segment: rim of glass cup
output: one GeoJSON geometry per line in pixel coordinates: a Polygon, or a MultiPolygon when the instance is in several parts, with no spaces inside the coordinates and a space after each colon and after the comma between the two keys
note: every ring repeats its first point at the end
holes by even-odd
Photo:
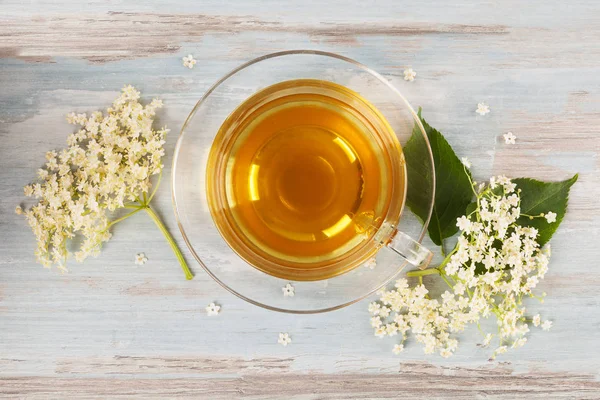
{"type": "MultiPolygon", "coordinates": [[[[238,292],[219,279],[202,260],[196,252],[185,231],[180,218],[177,203],[175,183],[175,177],[178,157],[185,133],[186,128],[202,104],[212,93],[216,89],[228,79],[239,72],[252,65],[268,59],[293,55],[313,55],[334,58],[351,64],[372,75],[391,90],[404,104],[412,115],[414,120],[420,129],[426,144],[432,168],[434,168],[434,162],[431,147],[423,126],[417,114],[409,103],[395,86],[389,83],[384,77],[374,70],[350,58],[330,52],[315,50],[287,50],[267,54],[253,59],[235,68],[216,81],[201,97],[187,117],[182,127],[175,147],[172,165],[171,181],[172,203],[178,227],[186,244],[194,258],[212,279],[229,292],[249,303],[268,310],[292,314],[312,314],[328,312],[340,309],[358,302],[371,295],[394,279],[395,275],[381,282],[381,284],[371,291],[354,299],[338,305],[318,309],[304,310],[291,310],[268,305],[252,299],[238,292]]],[[[432,194],[429,206],[429,212],[419,235],[416,239],[420,244],[426,233],[432,215],[435,193],[436,177],[434,172],[432,176],[432,194]]]]}

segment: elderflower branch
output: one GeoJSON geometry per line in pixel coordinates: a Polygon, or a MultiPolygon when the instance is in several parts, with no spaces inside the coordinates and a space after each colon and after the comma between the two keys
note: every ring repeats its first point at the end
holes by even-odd
{"type": "Polygon", "coordinates": [[[139,102],[140,94],[133,86],[126,86],[105,112],[97,111],[90,114],[79,114],[71,113],[66,117],[69,124],[79,125],[78,131],[68,136],[67,147],[59,151],[47,151],[45,167],[38,170],[38,181],[24,187],[24,195],[38,199],[38,203],[26,210],[17,207],[17,213],[24,214],[36,238],[37,246],[35,253],[37,260],[46,267],[56,266],[66,272],[66,260],[73,254],[80,263],[90,256],[98,256],[104,242],[111,238],[111,227],[143,210],[149,214],[164,234],[180,262],[187,278],[191,279],[192,275],[173,239],[149,204],[157,191],[162,175],[165,138],[169,129],[153,129],[156,110],[162,107],[162,101],[155,99],[145,106],[139,102]],[[71,254],[67,249],[67,245],[76,235],[81,237],[77,251],[71,254]],[[119,208],[131,209],[129,213],[112,221],[108,218],[119,208]],[[152,194],[148,195],[153,176],[159,174],[152,194]]]}
{"type": "MultiPolygon", "coordinates": [[[[396,283],[396,289],[382,292],[379,303],[371,303],[371,324],[375,329],[375,335],[380,337],[402,333],[402,339],[398,346],[403,346],[407,333],[411,331],[417,342],[421,343],[426,354],[437,352],[444,357],[449,357],[457,349],[458,341],[452,336],[461,332],[471,323],[479,325],[481,319],[493,315],[497,318],[498,334],[485,334],[485,346],[497,335],[500,344],[493,354],[493,358],[511,348],[518,348],[526,343],[529,328],[522,297],[535,297],[532,291],[547,272],[550,253],[540,249],[538,229],[519,225],[521,200],[519,190],[515,191],[516,185],[504,176],[490,178],[489,183],[480,185],[476,193],[476,209],[456,221],[460,232],[456,245],[437,268],[407,272],[407,277],[417,277],[419,284],[410,288],[407,279],[399,279],[396,283]],[[427,290],[423,284],[423,276],[438,275],[450,288],[438,298],[430,298],[427,290]]],[[[552,223],[556,221],[556,213],[550,212],[540,216],[552,223]]]]}

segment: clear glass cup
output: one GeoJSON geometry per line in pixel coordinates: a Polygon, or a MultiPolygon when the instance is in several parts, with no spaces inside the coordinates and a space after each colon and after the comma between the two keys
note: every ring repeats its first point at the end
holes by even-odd
{"type": "Polygon", "coordinates": [[[397,194],[397,203],[404,207],[406,194],[431,216],[434,197],[435,175],[429,142],[417,115],[397,89],[378,73],[355,61],[335,54],[309,50],[299,50],[274,53],[260,57],[240,66],[216,82],[197,103],[185,122],[176,147],[173,165],[172,187],[174,208],[180,230],[192,254],[203,268],[226,289],[248,302],[271,310],[294,313],[314,313],[334,310],[361,300],[388,283],[409,263],[424,269],[431,259],[432,253],[419,244],[426,233],[429,217],[421,222],[411,213],[404,211],[385,219],[372,236],[371,254],[375,253],[377,262],[374,268],[350,265],[347,272],[328,279],[293,281],[278,278],[263,272],[249,264],[230,247],[219,232],[211,215],[206,194],[208,156],[215,137],[226,118],[252,94],[279,82],[300,79],[314,79],[332,82],[355,91],[375,106],[388,122],[401,145],[405,145],[413,133],[418,136],[419,142],[427,148],[429,156],[419,162],[417,176],[409,176],[405,192],[397,194]],[[295,297],[284,297],[282,289],[289,282],[295,287],[295,297]],[[419,185],[411,185],[411,178],[421,180],[419,185]]]}

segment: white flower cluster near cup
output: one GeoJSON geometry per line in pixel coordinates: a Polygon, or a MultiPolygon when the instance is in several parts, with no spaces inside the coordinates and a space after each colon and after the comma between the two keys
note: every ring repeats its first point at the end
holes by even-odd
{"type": "Polygon", "coordinates": [[[377,337],[400,336],[400,342],[392,349],[396,354],[402,351],[408,334],[412,333],[416,341],[422,344],[426,354],[437,352],[444,357],[450,357],[458,348],[458,340],[452,335],[463,331],[468,324],[479,324],[480,320],[493,315],[497,320],[497,333],[483,333],[483,345],[487,347],[495,338],[498,343],[492,357],[507,351],[508,347],[516,348],[525,345],[531,322],[547,331],[551,326],[551,321],[541,322],[539,314],[532,318],[526,316],[522,301],[524,297],[535,297],[532,291],[547,272],[550,253],[549,246],[542,250],[537,242],[538,230],[516,224],[518,217],[545,218],[547,223],[556,222],[556,213],[550,212],[534,216],[523,215],[520,210],[520,191],[512,181],[503,176],[490,178],[489,183],[480,185],[475,193],[477,207],[469,214],[458,218],[457,225],[461,232],[456,246],[437,268],[416,272],[413,276],[418,276],[421,284],[410,288],[407,279],[398,279],[394,290],[379,292],[380,300],[369,305],[372,326],[377,337]],[[421,279],[425,272],[440,275],[451,289],[444,292],[439,299],[430,298],[421,279]]]}

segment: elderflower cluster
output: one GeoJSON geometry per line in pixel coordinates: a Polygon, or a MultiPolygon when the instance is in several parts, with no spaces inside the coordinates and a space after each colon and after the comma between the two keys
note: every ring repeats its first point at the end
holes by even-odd
{"type": "MultiPolygon", "coordinates": [[[[532,318],[526,317],[522,297],[535,297],[532,291],[547,272],[550,254],[549,249],[541,250],[537,241],[538,233],[537,229],[520,225],[516,222],[521,216],[519,191],[515,191],[517,186],[504,176],[490,178],[489,184],[480,186],[476,196],[476,208],[469,214],[458,218],[457,225],[461,231],[455,248],[434,272],[439,274],[451,289],[444,292],[439,299],[430,299],[426,288],[421,284],[413,288],[409,288],[407,279],[401,279],[396,282],[396,289],[382,292],[380,301],[369,304],[372,325],[378,337],[400,335],[402,342],[393,349],[396,354],[402,349],[408,333],[412,332],[417,342],[423,344],[425,354],[437,352],[444,357],[449,357],[457,349],[458,341],[450,335],[463,331],[468,324],[479,323],[480,319],[494,315],[497,320],[497,332],[484,335],[483,345],[487,347],[495,337],[499,343],[491,358],[507,351],[508,347],[517,348],[525,344],[530,322],[547,330],[551,327],[551,321],[541,322],[539,314],[532,318]]],[[[554,221],[556,214],[550,212],[527,218],[546,218],[549,223],[554,221]]]]}
{"type": "Polygon", "coordinates": [[[95,256],[99,253],[102,243],[110,239],[108,212],[126,206],[128,201],[138,200],[147,193],[151,187],[150,177],[162,171],[161,159],[164,154],[163,146],[168,129],[152,130],[156,110],[162,107],[162,102],[157,99],[145,106],[139,103],[140,93],[131,86],[126,86],[104,115],[100,110],[89,115],[72,113],[67,116],[68,123],[82,126],[77,132],[70,135],[67,140],[68,147],[58,152],[54,151],[47,152],[45,168],[38,170],[38,182],[25,186],[24,195],[40,199],[38,204],[23,212],[37,240],[36,258],[46,267],[54,265],[63,270],[70,252],[67,247],[67,241],[80,236],[82,244],[74,254],[79,262],[91,255],[95,256]]]}

